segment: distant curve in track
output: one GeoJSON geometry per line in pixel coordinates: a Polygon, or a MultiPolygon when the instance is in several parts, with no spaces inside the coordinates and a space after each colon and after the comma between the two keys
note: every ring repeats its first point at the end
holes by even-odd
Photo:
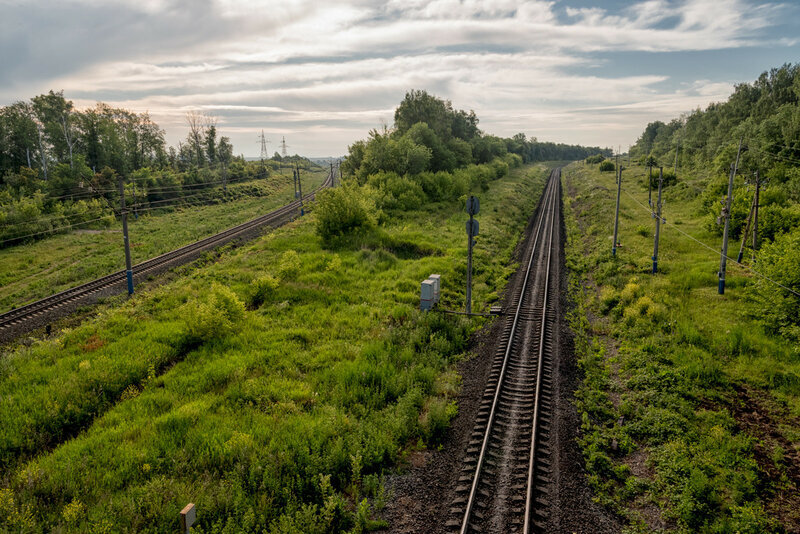
{"type": "MultiPolygon", "coordinates": [[[[101,292],[106,292],[119,286],[120,291],[125,289],[126,273],[124,269],[86,283],[66,290],[7,312],[0,314],[0,338],[7,341],[50,320],[50,315],[56,315],[70,305],[75,305],[101,292]]],[[[243,237],[268,224],[278,225],[290,220],[300,207],[302,201],[298,199],[269,213],[200,240],[147,260],[132,267],[134,279],[139,279],[167,267],[172,267],[191,261],[202,252],[216,248],[235,239],[243,237]]],[[[313,201],[319,191],[332,185],[333,177],[331,173],[318,188],[303,197],[303,202],[313,201]]]]}

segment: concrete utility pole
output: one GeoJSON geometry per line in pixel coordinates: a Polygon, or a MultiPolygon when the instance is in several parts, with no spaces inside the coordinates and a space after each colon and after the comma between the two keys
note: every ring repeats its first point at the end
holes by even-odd
{"type": "Polygon", "coordinates": [[[723,238],[723,245],[721,254],[718,286],[718,294],[724,294],[725,286],[725,280],[727,260],[728,242],[728,238],[730,222],[730,213],[732,201],[732,195],[733,183],[738,167],[739,157],[741,149],[742,139],[740,138],[739,146],[737,152],[736,163],[731,165],[731,169],[729,179],[727,199],[723,214],[725,219],[724,223],[723,238]]]}
{"type": "Polygon", "coordinates": [[[118,181],[121,207],[121,217],[122,221],[124,245],[126,265],[126,273],[128,294],[132,295],[134,291],[131,260],[127,222],[127,211],[125,201],[123,180],[121,176],[118,181]]]}
{"type": "Polygon", "coordinates": [[[652,165],[648,165],[648,206],[652,207],[652,165]]]}
{"type": "Polygon", "coordinates": [[[678,153],[680,146],[680,141],[679,139],[676,145],[676,149],[674,165],[674,173],[677,178],[678,157],[678,153]]]}
{"type": "Polygon", "coordinates": [[[615,218],[613,238],[612,251],[612,256],[616,255],[618,233],[619,213],[620,204],[621,184],[621,169],[617,166],[617,190],[616,201],[615,218]]]}
{"type": "Polygon", "coordinates": [[[297,172],[296,177],[297,175],[297,181],[298,193],[300,201],[300,213],[302,217],[304,214],[303,196],[300,175],[299,163],[296,164],[297,172]]]}
{"type": "Polygon", "coordinates": [[[661,213],[662,201],[661,203],[663,178],[663,168],[659,168],[659,179],[658,196],[655,215],[656,221],[656,225],[654,243],[654,251],[652,259],[653,261],[652,273],[657,274],[658,251],[660,232],[660,225],[662,220],[661,213]]]}
{"type": "MultiPolygon", "coordinates": [[[[758,191],[756,191],[753,198],[751,202],[751,206],[749,210],[745,225],[745,229],[742,233],[742,238],[739,251],[736,262],[741,264],[743,258],[744,248],[745,245],[750,232],[751,224],[754,218],[754,213],[758,195],[758,191]]],[[[756,182],[758,182],[757,173],[756,174],[756,182]]]]}
{"type": "Polygon", "coordinates": [[[755,263],[756,257],[756,251],[758,248],[758,219],[759,203],[760,181],[760,177],[759,172],[757,169],[755,173],[756,179],[756,186],[754,203],[753,234],[753,240],[752,244],[753,252],[753,263],[755,263]]]}

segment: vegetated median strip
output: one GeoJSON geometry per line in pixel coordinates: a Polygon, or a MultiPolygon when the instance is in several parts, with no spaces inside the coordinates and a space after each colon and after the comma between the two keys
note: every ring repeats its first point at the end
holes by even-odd
{"type": "MultiPolygon", "coordinates": [[[[439,374],[464,347],[470,327],[464,320],[417,313],[418,281],[432,272],[441,272],[445,281],[442,297],[445,302],[461,302],[461,266],[453,259],[462,257],[464,236],[461,210],[450,203],[439,203],[405,214],[385,230],[393,243],[415,242],[416,250],[440,251],[401,258],[380,247],[381,240],[366,242],[367,247],[323,250],[306,221],[287,226],[211,265],[124,306],[56,341],[43,342],[19,353],[8,363],[26,366],[31,381],[56,353],[72,358],[62,378],[70,380],[83,371],[112,372],[117,366],[103,344],[126,333],[144,340],[167,336],[202,340],[178,364],[122,395],[123,400],[100,417],[80,436],[17,468],[4,485],[13,489],[14,510],[22,510],[41,495],[46,505],[36,511],[37,524],[95,526],[107,520],[131,529],[177,521],[177,511],[188,501],[196,502],[209,530],[215,518],[228,518],[244,531],[278,522],[309,533],[322,520],[350,529],[369,509],[362,497],[379,497],[381,469],[399,460],[408,441],[435,439],[452,414],[451,384],[439,374]],[[246,312],[236,302],[256,297],[262,302],[246,312]],[[208,297],[202,295],[215,280],[233,289],[216,287],[208,297]],[[423,228],[437,229],[437,236],[423,232],[423,228]],[[284,282],[273,286],[269,277],[284,282]]],[[[490,300],[502,276],[509,272],[503,261],[513,249],[505,240],[488,240],[477,247],[482,271],[476,275],[475,302],[490,300]]],[[[520,200],[509,185],[528,180],[517,170],[514,177],[490,184],[490,191],[503,191],[502,197],[484,202],[486,232],[504,235],[520,200]]],[[[136,352],[141,344],[130,339],[124,353],[136,352]]],[[[3,383],[17,370],[4,367],[3,383]]]]}
{"type": "MultiPolygon", "coordinates": [[[[692,531],[707,527],[730,531],[773,531],[782,527],[793,531],[798,522],[789,511],[797,502],[776,498],[788,490],[760,466],[759,442],[743,432],[736,410],[738,384],[746,383],[788,403],[790,409],[797,410],[800,389],[789,379],[800,371],[791,357],[792,347],[784,340],[765,336],[759,326],[742,316],[740,290],[745,279],[734,277],[725,298],[717,296],[712,275],[715,261],[680,243],[684,236],[665,234],[660,275],[648,275],[652,242],[629,221],[621,226],[625,246],[614,260],[605,241],[610,223],[602,206],[614,204],[609,189],[596,186],[603,178],[594,170],[571,168],[573,216],[583,221],[581,238],[572,232],[570,260],[576,273],[597,280],[600,296],[585,296],[585,307],[591,310],[592,321],[577,317],[587,335],[582,347],[581,363],[586,376],[579,396],[579,408],[583,413],[583,446],[590,478],[601,499],[626,516],[635,532],[672,526],[692,531]],[[593,342],[605,335],[617,340],[619,351],[604,354],[602,345],[593,342]]],[[[671,217],[689,228],[696,228],[691,205],[682,195],[692,194],[686,187],[668,191],[673,207],[671,217]]],[[[781,434],[800,436],[798,425],[787,421],[781,434]]],[[[777,472],[793,468],[788,454],[776,465],[777,472]]],[[[623,214],[634,205],[623,206],[623,214]]]]}

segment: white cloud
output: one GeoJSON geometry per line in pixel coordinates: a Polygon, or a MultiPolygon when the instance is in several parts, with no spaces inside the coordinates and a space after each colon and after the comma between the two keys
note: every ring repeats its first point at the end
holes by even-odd
{"type": "MultiPolygon", "coordinates": [[[[572,9],[568,1],[470,0],[352,0],[331,2],[255,0],[122,0],[112,5],[98,0],[74,0],[67,5],[45,0],[26,6],[0,0],[9,16],[0,25],[0,46],[11,51],[0,62],[0,100],[10,101],[61,87],[79,104],[91,105],[95,99],[140,111],[150,111],[174,143],[184,132],[183,114],[189,109],[202,109],[219,115],[222,133],[232,135],[237,151],[256,153],[253,131],[265,131],[294,137],[295,149],[312,154],[342,152],[347,144],[384,120],[391,123],[394,108],[407,90],[420,87],[451,100],[457,108],[475,109],[485,130],[506,136],[520,131],[560,141],[603,144],[605,138],[636,137],[646,121],[668,118],[726,96],[732,88],[728,80],[706,80],[681,86],[665,74],[602,74],[615,52],[639,51],[678,52],[736,48],[766,42],[764,29],[775,24],[786,5],[735,0],[644,0],[616,14],[600,7],[572,9]],[[65,35],[63,51],[38,45],[19,46],[19,40],[47,32],[50,23],[57,35],[65,35]],[[80,40],[63,28],[79,28],[93,20],[100,29],[80,40]],[[74,19],[54,21],[43,14],[49,10],[74,19]],[[50,61],[55,68],[32,68],[50,61]]],[[[797,39],[784,35],[769,38],[775,46],[792,46],[797,39]]]]}

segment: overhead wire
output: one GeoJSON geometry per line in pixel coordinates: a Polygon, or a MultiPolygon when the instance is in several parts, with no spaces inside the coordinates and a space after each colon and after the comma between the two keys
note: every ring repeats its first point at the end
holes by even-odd
{"type": "MultiPolygon", "coordinates": [[[[794,290],[788,287],[747,265],[739,263],[736,259],[726,255],[725,257],[736,265],[751,272],[752,273],[797,296],[800,297],[800,292],[794,290]]],[[[705,248],[717,254],[722,255],[721,251],[717,250],[679,228],[677,225],[669,223],[664,219],[662,219],[665,225],[667,224],[686,237],[694,241],[705,248]]],[[[623,192],[627,195],[646,211],[652,215],[652,210],[646,206],[627,191],[623,189],[623,192]]]]}

